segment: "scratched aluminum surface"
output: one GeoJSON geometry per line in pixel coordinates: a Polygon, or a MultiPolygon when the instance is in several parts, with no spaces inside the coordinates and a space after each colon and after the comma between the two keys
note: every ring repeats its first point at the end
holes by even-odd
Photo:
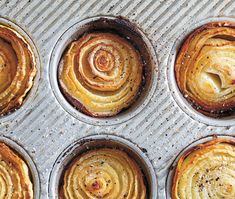
{"type": "Polygon", "coordinates": [[[48,199],[48,185],[49,177],[53,164],[62,151],[74,141],[88,135],[104,132],[110,134],[120,135],[131,140],[147,150],[147,154],[153,165],[158,178],[158,198],[166,198],[165,189],[166,177],[170,166],[178,153],[190,143],[205,136],[213,134],[221,134],[232,135],[235,131],[234,126],[224,126],[219,127],[207,125],[189,117],[177,104],[171,94],[167,80],[167,67],[173,67],[167,65],[170,53],[175,42],[184,31],[189,30],[192,25],[210,17],[235,17],[235,0],[229,0],[124,0],[4,0],[0,0],[0,16],[11,20],[25,30],[34,42],[41,58],[40,77],[37,91],[28,109],[21,111],[8,121],[0,121],[0,133],[22,145],[32,158],[39,172],[41,185],[41,199],[48,199]],[[151,41],[157,54],[159,65],[159,76],[157,88],[149,104],[135,117],[128,121],[121,124],[100,126],[89,125],[76,119],[65,111],[59,104],[51,90],[48,71],[50,55],[59,37],[73,24],[83,19],[97,15],[120,15],[126,17],[138,25],[151,41]]]}

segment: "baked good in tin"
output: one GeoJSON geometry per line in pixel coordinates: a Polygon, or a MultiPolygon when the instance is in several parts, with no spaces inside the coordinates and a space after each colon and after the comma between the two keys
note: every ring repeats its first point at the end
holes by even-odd
{"type": "Polygon", "coordinates": [[[106,199],[117,199],[121,198],[130,199],[146,199],[146,189],[143,175],[140,168],[135,161],[131,158],[123,151],[116,149],[101,148],[101,149],[92,150],[82,154],[78,157],[70,164],[66,170],[60,188],[60,199],[88,199],[92,198],[97,199],[101,198],[106,199]]]}
{"type": "Polygon", "coordinates": [[[216,139],[210,141],[193,147],[187,151],[182,155],[178,161],[175,172],[172,184],[172,199],[203,199],[207,198],[222,199],[222,198],[226,199],[235,198],[235,141],[227,139],[216,138],[216,139]]]}
{"type": "Polygon", "coordinates": [[[175,75],[178,86],[184,97],[190,102],[193,107],[205,115],[212,117],[220,117],[230,115],[234,113],[235,107],[235,70],[234,66],[235,60],[235,24],[231,22],[213,22],[202,26],[192,32],[184,42],[178,53],[175,65],[175,75]]]}
{"type": "Polygon", "coordinates": [[[0,142],[0,199],[33,199],[33,187],[30,176],[29,170],[27,164],[16,153],[10,148],[6,145],[4,143],[0,142]]]}
{"type": "Polygon", "coordinates": [[[97,33],[90,33],[86,34],[79,39],[71,43],[62,58],[59,68],[59,81],[61,90],[65,97],[75,108],[88,115],[95,117],[103,117],[114,116],[124,109],[128,108],[134,101],[138,95],[140,90],[142,79],[142,68],[143,64],[138,50],[126,39],[114,33],[109,33],[99,32],[97,33]]]}
{"type": "Polygon", "coordinates": [[[0,24],[0,115],[4,115],[18,108],[22,105],[25,98],[31,88],[33,84],[33,80],[36,74],[36,68],[35,59],[30,46],[24,38],[17,31],[12,28],[5,25],[0,24]]]}

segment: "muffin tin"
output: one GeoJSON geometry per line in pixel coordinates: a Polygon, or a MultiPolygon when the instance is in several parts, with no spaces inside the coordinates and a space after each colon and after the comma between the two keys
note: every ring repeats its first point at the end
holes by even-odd
{"type": "MultiPolygon", "coordinates": [[[[13,26],[23,34],[33,47],[37,59],[38,73],[34,85],[23,106],[11,114],[0,118],[0,129],[1,135],[8,136],[7,140],[3,139],[5,143],[11,142],[19,144],[27,153],[19,152],[29,165],[33,178],[36,193],[35,198],[56,198],[56,192],[62,170],[71,158],[85,150],[84,146],[95,147],[102,139],[101,143],[108,146],[112,145],[119,146],[135,157],[146,176],[150,199],[161,198],[169,198],[166,193],[170,186],[167,182],[167,176],[174,160],[181,150],[194,141],[206,136],[216,134],[233,135],[234,127],[234,118],[216,120],[200,116],[197,112],[192,114],[186,102],[182,102],[180,95],[174,85],[173,64],[178,47],[187,34],[200,25],[208,22],[222,20],[234,20],[233,15],[235,5],[232,1],[228,2],[218,0],[214,1],[154,1],[121,1],[115,0],[107,1],[77,1],[73,0],[63,1],[30,1],[26,0],[20,1],[13,0],[0,3],[1,12],[1,23],[6,23],[13,26]],[[57,65],[63,51],[71,39],[75,39],[85,31],[90,28],[89,24],[100,19],[115,20],[118,15],[135,29],[134,34],[140,35],[149,52],[151,65],[150,69],[151,73],[142,95],[133,107],[112,118],[98,119],[92,118],[80,113],[70,106],[60,93],[57,81],[57,65]],[[85,145],[80,140],[87,141],[85,145]],[[222,15],[226,17],[217,17],[222,15]]],[[[17,144],[11,146],[18,152],[17,144]]],[[[121,23],[119,27],[128,27],[121,23]]]]}

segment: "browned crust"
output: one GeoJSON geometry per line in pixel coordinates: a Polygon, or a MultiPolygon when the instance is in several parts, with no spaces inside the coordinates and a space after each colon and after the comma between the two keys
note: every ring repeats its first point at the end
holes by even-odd
{"type": "Polygon", "coordinates": [[[231,101],[230,103],[222,104],[209,105],[203,102],[204,101],[198,101],[195,97],[191,97],[187,94],[190,94],[185,90],[184,90],[180,76],[182,75],[182,67],[181,69],[182,62],[184,58],[185,53],[188,51],[189,45],[195,36],[203,31],[208,29],[212,29],[222,27],[228,27],[235,28],[235,23],[228,21],[224,21],[222,22],[212,22],[204,25],[198,28],[189,35],[185,40],[182,45],[177,54],[177,57],[175,63],[175,68],[174,68],[176,80],[178,86],[183,96],[187,95],[190,97],[188,97],[186,98],[192,106],[194,108],[201,113],[207,116],[212,117],[220,117],[233,115],[235,111],[235,101],[231,101]]]}
{"type": "Polygon", "coordinates": [[[71,105],[72,103],[72,106],[81,112],[89,116],[99,118],[97,117],[104,118],[101,116],[97,116],[95,115],[91,112],[87,110],[85,106],[83,106],[83,104],[79,101],[71,96],[61,84],[60,81],[62,80],[59,80],[59,85],[62,93],[68,101],[71,105]]]}
{"type": "Polygon", "coordinates": [[[141,169],[134,159],[129,156],[125,151],[119,149],[113,148],[114,149],[108,148],[98,148],[100,149],[96,149],[90,150],[88,151],[83,153],[74,159],[69,164],[65,169],[63,172],[63,175],[61,177],[61,181],[59,187],[59,199],[65,199],[63,185],[64,187],[64,175],[66,171],[70,170],[75,163],[84,156],[95,151],[104,150],[116,150],[123,154],[124,156],[128,158],[131,163],[136,170],[140,179],[142,179],[142,185],[144,188],[146,193],[146,185],[145,185],[143,173],[142,174],[141,169]]]}
{"type": "Polygon", "coordinates": [[[199,144],[189,149],[182,155],[178,161],[175,169],[173,178],[172,182],[171,195],[172,199],[177,199],[176,195],[175,197],[176,189],[176,188],[180,172],[180,168],[184,161],[189,155],[195,151],[202,149],[204,149],[217,144],[221,143],[225,143],[230,144],[235,146],[235,141],[233,140],[223,138],[219,138],[215,137],[214,139],[201,144],[199,144]]]}

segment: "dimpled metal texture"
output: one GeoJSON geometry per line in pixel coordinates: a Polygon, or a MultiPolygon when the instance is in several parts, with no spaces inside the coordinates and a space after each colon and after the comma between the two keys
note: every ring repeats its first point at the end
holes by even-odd
{"type": "Polygon", "coordinates": [[[29,154],[35,163],[40,175],[41,189],[40,198],[48,199],[48,190],[49,176],[54,163],[61,152],[73,142],[83,137],[94,134],[104,133],[118,135],[131,140],[144,150],[154,166],[158,181],[158,198],[166,198],[165,189],[167,174],[172,163],[181,150],[194,141],[205,136],[215,134],[233,135],[235,131],[234,126],[220,124],[219,126],[199,122],[196,117],[190,117],[176,102],[169,87],[168,69],[174,66],[168,63],[169,56],[174,52],[173,46],[183,33],[190,33],[195,25],[203,20],[213,21],[213,17],[235,17],[235,1],[231,0],[158,0],[133,0],[129,1],[123,0],[78,0],[1,0],[0,5],[0,16],[14,22],[24,30],[33,41],[39,53],[41,62],[40,69],[40,78],[37,85],[34,85],[37,89],[30,104],[22,110],[9,119],[0,118],[0,133],[21,145],[29,154]],[[159,63],[158,68],[158,78],[157,87],[151,100],[139,114],[124,123],[109,125],[91,125],[76,119],[65,111],[56,99],[50,86],[49,69],[50,55],[58,39],[70,27],[83,19],[99,15],[123,16],[134,23],[143,31],[150,40],[156,52],[159,63]]]}

